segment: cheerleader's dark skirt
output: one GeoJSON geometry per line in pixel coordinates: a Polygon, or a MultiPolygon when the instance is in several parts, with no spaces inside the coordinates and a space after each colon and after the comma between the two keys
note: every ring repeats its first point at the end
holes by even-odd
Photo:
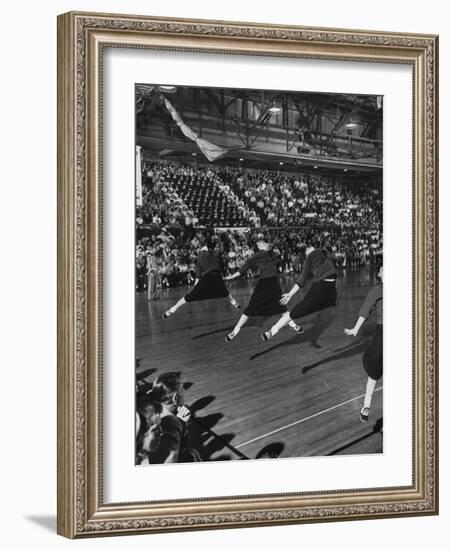
{"type": "Polygon", "coordinates": [[[370,378],[377,380],[381,378],[383,373],[383,325],[377,324],[376,327],[375,335],[363,355],[363,365],[365,371],[370,378]]]}
{"type": "Polygon", "coordinates": [[[292,319],[296,319],[324,309],[337,304],[337,299],[336,280],[332,281],[320,281],[313,283],[305,296],[290,312],[290,316],[292,319]]]}
{"type": "Polygon", "coordinates": [[[229,296],[229,292],[225,285],[224,281],[220,272],[218,271],[212,271],[204,275],[195,286],[190,293],[188,293],[185,297],[186,302],[189,302],[205,300],[221,298],[225,298],[229,296]]]}
{"type": "Polygon", "coordinates": [[[278,277],[272,277],[270,278],[259,279],[259,280],[254,289],[249,302],[244,312],[245,315],[249,317],[256,316],[263,316],[267,317],[285,312],[287,308],[279,303],[283,292],[279,283],[278,277]]]}

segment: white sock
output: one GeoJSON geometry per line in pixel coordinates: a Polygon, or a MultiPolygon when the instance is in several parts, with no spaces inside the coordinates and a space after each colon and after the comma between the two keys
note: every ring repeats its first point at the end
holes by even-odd
{"type": "Polygon", "coordinates": [[[272,327],[269,332],[270,332],[272,336],[276,335],[279,331],[283,327],[290,322],[293,322],[289,315],[283,315],[272,327]]]}
{"type": "Polygon", "coordinates": [[[178,308],[185,304],[187,302],[183,299],[185,298],[183,298],[181,299],[168,310],[172,313],[172,314],[176,312],[178,308]]]}
{"type": "Polygon", "coordinates": [[[370,377],[368,377],[366,387],[366,391],[364,401],[364,408],[370,408],[372,399],[376,384],[376,380],[375,380],[370,377]]]}

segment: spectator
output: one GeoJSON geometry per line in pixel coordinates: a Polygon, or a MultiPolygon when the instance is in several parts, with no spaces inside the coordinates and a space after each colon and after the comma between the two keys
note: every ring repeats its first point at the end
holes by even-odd
{"type": "Polygon", "coordinates": [[[161,406],[152,403],[148,396],[139,396],[137,400],[136,427],[136,465],[150,463],[150,458],[151,454],[156,452],[159,447],[161,431],[160,430],[160,418],[161,406]]]}
{"type": "Polygon", "coordinates": [[[160,375],[153,384],[152,388],[147,394],[151,403],[161,408],[160,417],[160,427],[161,433],[158,447],[149,454],[150,463],[162,463],[189,462],[201,460],[198,452],[191,447],[189,435],[189,422],[191,415],[190,411],[184,404],[184,389],[180,372],[169,372],[160,375]]]}

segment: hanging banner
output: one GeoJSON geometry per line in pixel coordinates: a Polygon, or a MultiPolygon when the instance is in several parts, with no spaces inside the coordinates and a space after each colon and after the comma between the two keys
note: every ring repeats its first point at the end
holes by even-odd
{"type": "Polygon", "coordinates": [[[215,145],[208,141],[198,137],[198,136],[189,126],[185,124],[183,120],[168,99],[164,96],[164,102],[166,107],[174,120],[177,124],[184,135],[196,143],[207,159],[211,162],[228,152],[228,149],[215,145]]]}

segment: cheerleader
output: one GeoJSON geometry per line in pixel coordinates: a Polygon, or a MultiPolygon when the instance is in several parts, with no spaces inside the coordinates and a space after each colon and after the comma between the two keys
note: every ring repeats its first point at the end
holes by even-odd
{"type": "MultiPolygon", "coordinates": [[[[286,306],[281,304],[282,291],[278,279],[278,272],[280,259],[273,251],[269,251],[269,244],[262,240],[257,242],[258,251],[243,264],[236,273],[225,278],[225,280],[231,280],[240,276],[252,268],[257,267],[259,270],[259,279],[253,291],[252,295],[248,304],[233,330],[225,338],[226,342],[230,342],[235,338],[249,318],[253,316],[261,316],[268,317],[272,315],[278,314],[286,311],[286,306]]],[[[296,330],[300,328],[295,322],[291,321],[290,326],[296,330]]]]}
{"type": "Polygon", "coordinates": [[[215,244],[211,241],[207,241],[207,243],[201,248],[197,258],[197,264],[196,279],[194,283],[194,288],[174,305],[164,313],[162,318],[166,319],[177,311],[180,307],[189,302],[221,298],[227,298],[232,306],[237,309],[240,308],[239,304],[229,292],[225,285],[222,277],[221,264],[220,258],[214,251],[215,244]]]}
{"type": "Polygon", "coordinates": [[[376,327],[374,336],[363,355],[363,366],[365,371],[368,376],[364,401],[360,414],[360,419],[363,423],[368,421],[369,414],[372,398],[377,381],[381,378],[383,370],[383,314],[382,307],[383,293],[382,289],[383,277],[383,267],[381,267],[378,274],[381,282],[370,290],[360,310],[358,319],[355,325],[352,329],[345,329],[345,334],[354,337],[358,334],[360,328],[372,311],[376,310],[376,327]]]}
{"type": "MultiPolygon", "coordinates": [[[[306,249],[306,258],[299,278],[297,282],[290,291],[282,296],[280,300],[280,304],[285,307],[294,294],[298,292],[300,288],[304,286],[309,279],[312,279],[312,284],[309,290],[301,301],[295,305],[291,312],[285,312],[278,321],[269,331],[262,334],[262,340],[267,341],[279,332],[279,330],[288,324],[292,326],[293,320],[324,309],[337,304],[337,297],[336,284],[337,274],[335,266],[330,258],[326,255],[324,251],[311,246],[306,249]]],[[[304,332],[303,327],[298,324],[296,330],[300,335],[304,332]]]]}

